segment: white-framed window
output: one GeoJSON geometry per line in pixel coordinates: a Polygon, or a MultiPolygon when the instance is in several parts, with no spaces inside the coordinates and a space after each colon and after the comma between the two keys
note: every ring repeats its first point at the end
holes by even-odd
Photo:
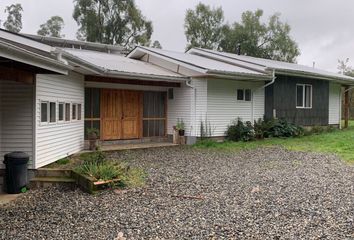
{"type": "Polygon", "coordinates": [[[72,107],[72,114],[71,119],[73,120],[77,120],[77,104],[74,104],[73,102],[72,107]]]}
{"type": "Polygon", "coordinates": [[[65,103],[59,103],[58,106],[58,121],[60,122],[64,121],[65,117],[65,113],[64,109],[65,103]]]}
{"type": "Polygon", "coordinates": [[[48,110],[49,106],[48,108],[49,103],[45,101],[42,101],[41,104],[41,116],[40,118],[42,123],[47,123],[48,121],[48,117],[49,113],[48,110]]]}
{"type": "Polygon", "coordinates": [[[57,103],[56,102],[42,101],[41,102],[41,110],[40,108],[41,113],[40,120],[41,118],[41,123],[54,123],[57,121],[56,116],[56,107],[57,103]]]}
{"type": "Polygon", "coordinates": [[[312,85],[308,84],[296,84],[296,108],[305,108],[309,109],[312,108],[312,85]]]}
{"type": "Polygon", "coordinates": [[[51,123],[55,123],[56,121],[56,102],[50,102],[49,105],[49,122],[51,123]]]}
{"type": "Polygon", "coordinates": [[[82,105],[81,104],[77,104],[77,120],[81,120],[82,118],[82,105]]]}
{"type": "Polygon", "coordinates": [[[71,113],[70,108],[70,103],[65,103],[65,120],[66,122],[70,121],[70,111],[71,113]]]}
{"type": "Polygon", "coordinates": [[[252,94],[251,89],[237,89],[237,100],[240,101],[251,101],[252,99],[252,94]]]}

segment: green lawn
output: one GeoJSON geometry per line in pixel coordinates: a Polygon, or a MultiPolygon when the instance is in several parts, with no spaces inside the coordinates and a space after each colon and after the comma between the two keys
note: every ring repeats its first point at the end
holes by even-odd
{"type": "Polygon", "coordinates": [[[199,144],[196,144],[196,147],[205,148],[210,148],[231,151],[236,151],[244,149],[250,149],[259,147],[278,146],[282,146],[290,150],[299,151],[309,151],[327,153],[334,153],[340,156],[344,160],[354,165],[354,122],[351,122],[349,129],[339,130],[335,130],[334,132],[318,134],[318,135],[305,136],[297,138],[282,139],[276,138],[262,140],[249,142],[225,142],[223,143],[207,142],[199,144]]]}

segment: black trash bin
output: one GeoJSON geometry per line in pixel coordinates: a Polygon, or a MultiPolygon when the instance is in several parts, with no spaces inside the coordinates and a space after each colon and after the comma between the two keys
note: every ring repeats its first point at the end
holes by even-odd
{"type": "Polygon", "coordinates": [[[6,192],[10,194],[14,194],[21,193],[21,190],[26,187],[28,179],[27,165],[29,160],[29,156],[26,153],[22,152],[11,152],[13,153],[9,153],[4,156],[4,164],[6,165],[5,176],[6,188],[6,192]]]}

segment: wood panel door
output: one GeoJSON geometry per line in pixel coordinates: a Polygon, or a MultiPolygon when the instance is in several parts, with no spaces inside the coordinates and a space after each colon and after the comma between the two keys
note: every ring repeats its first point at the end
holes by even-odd
{"type": "Polygon", "coordinates": [[[101,92],[101,140],[111,140],[122,139],[122,94],[120,90],[102,89],[101,92]]]}
{"type": "Polygon", "coordinates": [[[122,109],[123,114],[122,121],[122,133],[123,139],[128,139],[141,138],[142,118],[141,119],[142,99],[142,92],[135,91],[123,90],[122,93],[122,104],[123,102],[122,109]]]}

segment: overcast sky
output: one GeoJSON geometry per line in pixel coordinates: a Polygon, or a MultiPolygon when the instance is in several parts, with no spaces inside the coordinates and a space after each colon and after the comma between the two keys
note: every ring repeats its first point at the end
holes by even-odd
{"type": "MultiPolygon", "coordinates": [[[[281,20],[288,23],[292,28],[291,35],[299,45],[302,54],[298,57],[298,63],[311,66],[315,60],[316,67],[332,71],[337,71],[337,59],[351,58],[350,64],[354,66],[354,29],[353,25],[354,1],[348,0],[234,0],[136,0],[138,6],[146,17],[153,22],[154,30],[152,40],[159,40],[164,49],[180,51],[185,50],[186,42],[183,25],[186,9],[195,7],[200,2],[216,7],[221,6],[224,11],[226,21],[230,23],[240,20],[242,12],[249,10],[253,11],[259,8],[264,10],[264,20],[276,12],[281,13],[281,20]]],[[[21,3],[24,9],[22,33],[36,33],[40,25],[53,15],[58,15],[64,18],[65,24],[64,33],[67,39],[75,39],[77,27],[76,22],[72,19],[73,5],[73,0],[0,0],[0,19],[5,20],[4,7],[13,3],[21,3]]]]}

